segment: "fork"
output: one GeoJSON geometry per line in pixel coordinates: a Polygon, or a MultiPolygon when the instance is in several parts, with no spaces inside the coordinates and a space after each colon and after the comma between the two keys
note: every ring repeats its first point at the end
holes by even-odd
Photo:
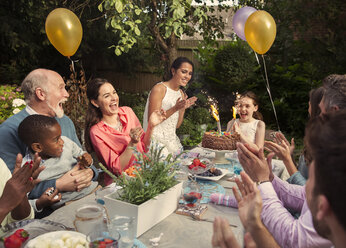
{"type": "MultiPolygon", "coordinates": [[[[192,214],[189,215],[191,216],[193,220],[198,221],[204,221],[212,223],[214,222],[214,220],[205,218],[200,218],[192,214]]],[[[228,224],[231,226],[236,228],[239,226],[232,224],[228,224]]]]}

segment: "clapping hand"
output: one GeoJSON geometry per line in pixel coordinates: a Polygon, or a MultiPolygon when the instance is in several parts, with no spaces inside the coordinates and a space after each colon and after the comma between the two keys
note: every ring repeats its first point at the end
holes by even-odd
{"type": "Polygon", "coordinates": [[[284,161],[290,160],[291,158],[290,149],[289,145],[282,140],[281,140],[280,144],[269,141],[265,141],[264,143],[264,147],[267,151],[275,153],[276,156],[280,159],[284,161]]]}
{"type": "Polygon", "coordinates": [[[12,176],[7,182],[4,188],[2,196],[6,198],[5,202],[10,206],[14,208],[19,205],[27,194],[29,192],[33,189],[36,184],[41,181],[37,178],[39,174],[45,167],[40,165],[41,159],[37,153],[36,153],[34,157],[34,161],[28,162],[21,166],[22,162],[22,155],[20,154],[17,155],[15,167],[12,176]]]}
{"type": "Polygon", "coordinates": [[[256,224],[261,221],[260,215],[262,208],[262,199],[259,191],[255,183],[251,179],[245,172],[241,172],[240,174],[242,181],[236,178],[236,183],[241,194],[241,196],[238,191],[234,186],[232,189],[235,197],[238,203],[239,216],[242,223],[247,231],[253,224],[256,224]]]}
{"type": "Polygon", "coordinates": [[[187,103],[186,97],[183,98],[183,99],[180,97],[179,97],[176,102],[175,107],[174,105],[175,111],[177,111],[181,109],[185,108],[185,107],[187,103]]]}
{"type": "Polygon", "coordinates": [[[270,154],[270,157],[268,154],[268,161],[266,161],[266,159],[263,153],[263,149],[262,148],[257,151],[254,151],[256,150],[250,148],[248,144],[243,144],[238,142],[237,145],[238,159],[245,171],[250,177],[252,180],[256,182],[269,180],[271,176],[269,166],[271,166],[271,159],[273,155],[273,153],[270,154]]]}
{"type": "MultiPolygon", "coordinates": [[[[187,99],[186,100],[185,106],[184,108],[186,109],[190,107],[195,104],[196,100],[197,102],[197,97],[193,96],[193,97],[187,99]]],[[[187,98],[187,96],[185,97],[187,98]]]]}
{"type": "Polygon", "coordinates": [[[142,135],[143,135],[144,131],[143,130],[139,125],[138,127],[132,128],[130,131],[129,135],[131,139],[130,143],[131,143],[130,145],[132,146],[137,144],[140,140],[142,135]]]}
{"type": "Polygon", "coordinates": [[[162,108],[159,112],[159,110],[154,111],[150,116],[149,121],[149,125],[150,127],[154,127],[161,123],[162,122],[166,119],[166,113],[162,108]]]}
{"type": "Polygon", "coordinates": [[[243,135],[242,134],[239,124],[236,122],[234,122],[232,127],[232,131],[238,133],[239,135],[243,135]]]}
{"type": "Polygon", "coordinates": [[[212,246],[212,247],[225,248],[240,248],[240,246],[237,241],[235,236],[231,229],[227,220],[220,217],[216,217],[214,221],[213,227],[212,246]]]}
{"type": "Polygon", "coordinates": [[[286,138],[283,133],[279,132],[275,132],[274,141],[275,143],[281,145],[279,144],[284,144],[289,147],[290,154],[292,157],[295,147],[295,145],[294,138],[291,139],[291,143],[290,144],[286,138]]]}

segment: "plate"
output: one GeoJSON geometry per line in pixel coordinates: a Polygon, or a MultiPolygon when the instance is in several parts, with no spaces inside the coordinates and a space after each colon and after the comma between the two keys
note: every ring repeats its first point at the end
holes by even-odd
{"type": "Polygon", "coordinates": [[[35,238],[30,240],[24,247],[25,248],[29,248],[33,247],[37,244],[42,244],[42,241],[46,241],[49,242],[47,245],[51,243],[49,241],[49,240],[53,241],[59,239],[61,239],[64,235],[68,235],[72,238],[81,238],[84,240],[86,245],[86,235],[78,232],[72,231],[53,231],[55,232],[50,232],[40,235],[35,238]]]}
{"type": "Polygon", "coordinates": [[[199,179],[206,180],[217,181],[219,180],[224,176],[230,172],[227,169],[217,168],[218,169],[223,173],[219,176],[213,176],[209,177],[196,175],[196,178],[199,179]]]}
{"type": "MultiPolygon", "coordinates": [[[[45,233],[55,231],[66,230],[68,229],[65,225],[47,220],[41,219],[31,219],[29,220],[24,220],[8,224],[3,227],[2,230],[5,233],[0,237],[5,237],[9,236],[14,233],[17,229],[21,229],[21,228],[25,230],[29,233],[29,238],[27,242],[26,240],[26,243],[30,240],[37,237],[38,236],[45,233]]],[[[2,246],[2,242],[0,242],[0,247],[2,246]]]]}
{"type": "Polygon", "coordinates": [[[190,169],[187,167],[190,166],[195,158],[189,158],[191,159],[186,159],[182,161],[182,163],[186,170],[191,174],[200,174],[206,171],[215,165],[209,160],[210,159],[204,158],[196,158],[200,160],[200,162],[205,164],[206,166],[205,168],[200,166],[192,167],[194,168],[190,169]]]}

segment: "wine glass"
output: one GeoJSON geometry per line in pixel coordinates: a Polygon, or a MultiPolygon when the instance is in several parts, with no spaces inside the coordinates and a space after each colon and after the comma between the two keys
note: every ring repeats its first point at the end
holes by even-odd
{"type": "Polygon", "coordinates": [[[203,194],[201,188],[197,182],[196,179],[196,175],[203,173],[210,169],[213,165],[210,160],[205,158],[202,158],[197,160],[195,159],[185,160],[183,163],[183,167],[188,173],[193,175],[189,177],[189,180],[185,181],[183,185],[183,199],[185,202],[186,207],[190,209],[195,209],[199,207],[201,198],[203,194]]]}

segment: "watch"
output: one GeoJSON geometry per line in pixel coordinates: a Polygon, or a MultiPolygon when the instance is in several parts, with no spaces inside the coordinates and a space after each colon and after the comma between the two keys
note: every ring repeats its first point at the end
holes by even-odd
{"type": "Polygon", "coordinates": [[[263,180],[265,181],[260,181],[256,182],[256,184],[257,186],[263,183],[270,182],[270,180],[263,180]]]}

